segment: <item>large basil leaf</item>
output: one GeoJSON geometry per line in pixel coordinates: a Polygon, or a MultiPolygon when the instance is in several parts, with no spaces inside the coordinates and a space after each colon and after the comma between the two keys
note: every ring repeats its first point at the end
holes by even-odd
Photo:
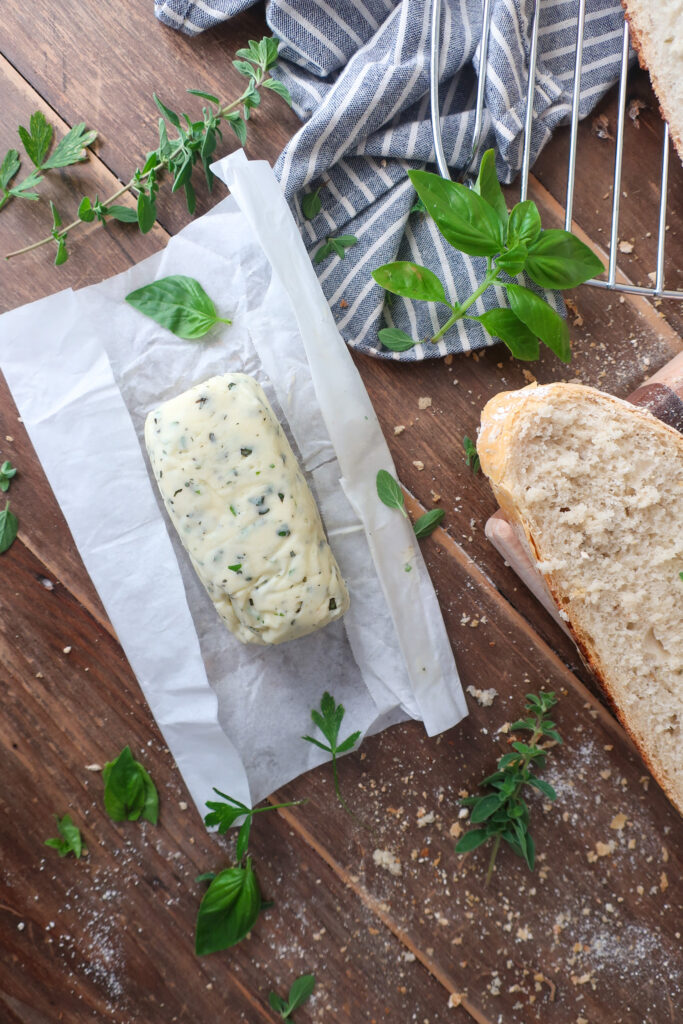
{"type": "Polygon", "coordinates": [[[183,339],[191,340],[203,337],[217,322],[228,323],[231,321],[217,316],[215,305],[196,279],[182,275],[172,275],[153,282],[128,294],[125,299],[136,309],[183,339]]]}
{"type": "Polygon", "coordinates": [[[443,178],[430,172],[411,170],[409,176],[418,194],[446,240],[457,249],[474,256],[493,256],[504,248],[504,227],[497,213],[490,204],[475,192],[458,183],[443,178]]]}
{"type": "Polygon", "coordinates": [[[507,227],[508,213],[507,208],[497,175],[495,164],[495,154],[493,149],[489,149],[483,154],[477,179],[473,187],[474,191],[490,204],[497,213],[503,225],[507,227]]]}
{"type": "Polygon", "coordinates": [[[496,261],[496,268],[505,271],[509,276],[514,277],[521,272],[525,265],[527,254],[527,247],[522,243],[518,243],[499,256],[496,261]]]}
{"type": "Polygon", "coordinates": [[[200,904],[196,924],[195,948],[197,955],[203,955],[227,949],[237,944],[248,934],[258,917],[261,907],[261,896],[250,858],[245,867],[232,867],[219,872],[211,883],[200,904]]]}
{"type": "Polygon", "coordinates": [[[568,363],[571,358],[569,331],[567,323],[541,298],[530,290],[515,284],[505,285],[512,310],[531,332],[542,340],[563,362],[568,363]]]}
{"type": "Polygon", "coordinates": [[[510,248],[522,242],[528,249],[538,237],[541,231],[541,221],[539,212],[534,202],[530,200],[526,200],[517,204],[510,213],[508,225],[507,243],[510,248]]]}
{"type": "Polygon", "coordinates": [[[427,268],[408,261],[397,261],[380,267],[373,271],[372,275],[376,282],[386,290],[404,297],[426,301],[441,302],[451,306],[447,301],[442,283],[434,273],[427,268]]]}
{"type": "Polygon", "coordinates": [[[502,308],[496,308],[477,316],[472,316],[471,319],[478,320],[489,334],[502,340],[507,346],[514,357],[523,360],[536,360],[539,356],[539,340],[518,317],[512,309],[502,308]]]}
{"type": "Polygon", "coordinates": [[[524,269],[535,282],[544,288],[555,289],[565,289],[574,287],[604,271],[604,265],[591,249],[570,232],[558,229],[543,230],[529,250],[524,269]]]}

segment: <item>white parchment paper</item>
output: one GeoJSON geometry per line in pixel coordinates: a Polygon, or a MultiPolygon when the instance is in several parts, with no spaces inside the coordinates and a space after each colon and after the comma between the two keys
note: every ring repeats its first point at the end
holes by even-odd
{"type": "Polygon", "coordinates": [[[80,292],[65,291],[0,317],[0,362],[30,436],[116,632],[195,802],[202,809],[213,785],[253,803],[325,758],[323,753],[300,739],[310,728],[310,712],[326,689],[346,705],[348,729],[371,733],[408,717],[422,719],[430,735],[455,725],[467,711],[436,597],[410,525],[376,499],[375,476],[380,467],[396,473],[364,386],[335,324],[291,215],[268,164],[248,162],[241,150],[213,167],[234,194],[172,238],[166,249],[123,274],[80,292]],[[149,469],[142,438],[145,415],[152,407],[215,374],[240,370],[261,381],[298,454],[317,499],[329,539],[349,588],[352,605],[343,620],[304,638],[273,648],[243,646],[224,628],[166,517],[149,469]],[[198,342],[182,341],[132,309],[123,299],[131,290],[171,273],[195,276],[233,324],[198,342]]]}

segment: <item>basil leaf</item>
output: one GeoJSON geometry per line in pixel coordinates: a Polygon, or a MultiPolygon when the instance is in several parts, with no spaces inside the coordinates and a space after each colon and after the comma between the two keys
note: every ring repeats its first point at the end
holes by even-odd
{"type": "Polygon", "coordinates": [[[390,350],[399,352],[406,351],[420,343],[415,341],[404,332],[396,328],[383,328],[378,333],[378,337],[382,345],[390,350]]]}
{"type": "Polygon", "coordinates": [[[445,516],[445,512],[443,509],[435,508],[428,511],[418,518],[414,524],[414,531],[416,538],[423,539],[429,536],[443,520],[445,516]]]}
{"type": "Polygon", "coordinates": [[[504,228],[496,211],[483,199],[473,191],[458,183],[442,179],[439,175],[423,171],[410,170],[408,176],[440,231],[450,244],[470,255],[481,256],[493,256],[504,248],[504,228]]]}
{"type": "Polygon", "coordinates": [[[57,168],[65,167],[87,159],[88,154],[85,152],[85,148],[93,143],[97,137],[97,132],[93,130],[87,131],[84,121],[72,127],[70,131],[59,142],[48,159],[43,162],[42,169],[57,168]]]}
{"type": "Polygon", "coordinates": [[[315,218],[319,213],[321,209],[321,201],[319,197],[319,189],[314,192],[308,193],[302,198],[302,211],[306,219],[311,220],[315,218]]]}
{"type": "Polygon", "coordinates": [[[232,867],[219,872],[211,883],[201,902],[197,916],[195,946],[197,955],[205,955],[227,949],[242,941],[254,925],[261,909],[261,896],[250,858],[245,867],[232,867]]]}
{"type": "Polygon", "coordinates": [[[115,821],[138,820],[145,804],[145,784],[142,776],[138,770],[138,764],[133,757],[129,746],[126,746],[114,760],[105,764],[103,771],[105,809],[110,818],[115,821]]]}
{"type": "Polygon", "coordinates": [[[447,301],[442,283],[434,273],[427,268],[408,261],[396,261],[382,266],[372,271],[372,276],[377,283],[387,291],[406,297],[424,301],[441,302],[451,307],[447,301]]]}
{"type": "Polygon", "coordinates": [[[152,779],[142,765],[134,759],[130,747],[126,746],[114,761],[105,764],[103,771],[105,809],[113,821],[137,820],[141,817],[156,825],[158,820],[158,794],[152,779]]]}
{"type": "Polygon", "coordinates": [[[204,337],[217,322],[229,324],[230,320],[218,317],[214,303],[195,279],[182,275],[170,275],[134,291],[126,295],[126,301],[143,314],[148,316],[180,338],[192,340],[204,337]]]}
{"type": "Polygon", "coordinates": [[[316,981],[314,973],[301,976],[295,980],[290,988],[288,996],[287,1012],[290,1014],[308,1000],[312,994],[315,987],[316,981]]]}
{"type": "Polygon", "coordinates": [[[568,363],[571,359],[571,351],[568,324],[544,300],[530,290],[515,284],[506,284],[501,282],[506,289],[512,310],[522,322],[554,352],[563,362],[568,363]]]}
{"type": "Polygon", "coordinates": [[[12,479],[17,475],[17,469],[7,460],[0,465],[0,492],[8,492],[12,479]]]}
{"type": "Polygon", "coordinates": [[[378,497],[387,507],[399,510],[403,516],[407,518],[403,493],[399,484],[392,475],[385,470],[382,469],[378,471],[376,478],[376,486],[378,497]]]}
{"type": "Polygon", "coordinates": [[[509,216],[507,238],[507,244],[510,248],[522,242],[529,248],[541,232],[541,222],[540,215],[535,203],[529,199],[515,205],[509,216]]]}
{"type": "Polygon", "coordinates": [[[503,270],[510,276],[514,277],[521,272],[524,268],[527,255],[527,247],[522,243],[518,243],[499,256],[496,260],[496,268],[503,270]]]}
{"type": "Polygon", "coordinates": [[[149,232],[155,223],[156,217],[156,212],[154,204],[147,194],[141,192],[138,196],[137,203],[137,218],[140,232],[144,234],[149,232]]]}
{"type": "Polygon", "coordinates": [[[57,850],[61,858],[65,856],[72,851],[78,860],[82,853],[87,851],[83,845],[81,834],[79,829],[74,823],[69,814],[66,814],[61,820],[58,815],[54,815],[57,822],[57,827],[61,838],[51,838],[45,841],[44,845],[46,845],[57,850]]]}
{"type": "Polygon", "coordinates": [[[115,220],[122,222],[131,223],[138,222],[138,215],[136,210],[131,208],[119,205],[114,205],[107,208],[107,214],[115,220]]]}
{"type": "Polygon", "coordinates": [[[287,1001],[273,991],[270,991],[268,998],[270,1007],[284,1019],[287,1011],[287,1001]]]}
{"type": "Polygon", "coordinates": [[[498,215],[503,225],[507,228],[508,211],[498,178],[495,165],[495,153],[493,149],[489,149],[483,154],[477,179],[472,189],[491,205],[498,215]]]}
{"type": "Polygon", "coordinates": [[[36,167],[40,168],[43,160],[49,150],[53,134],[53,129],[44,116],[39,110],[31,115],[28,130],[22,126],[18,126],[18,132],[27,154],[36,167]]]}
{"type": "Polygon", "coordinates": [[[526,360],[536,360],[539,356],[539,343],[537,338],[510,308],[495,308],[480,315],[469,317],[480,322],[491,336],[501,339],[507,346],[515,358],[526,360]]]}
{"type": "Polygon", "coordinates": [[[542,232],[529,250],[524,269],[535,282],[544,288],[555,289],[573,288],[604,271],[604,265],[591,249],[570,232],[558,229],[549,229],[542,232]]]}

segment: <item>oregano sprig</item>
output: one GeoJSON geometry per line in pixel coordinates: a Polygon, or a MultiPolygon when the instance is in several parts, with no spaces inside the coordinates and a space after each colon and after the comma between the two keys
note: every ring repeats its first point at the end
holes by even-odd
{"type": "MultiPolygon", "coordinates": [[[[227,102],[212,94],[192,89],[187,92],[206,101],[200,117],[173,111],[154,93],[153,98],[160,114],[158,129],[159,141],[157,148],[149,152],[143,165],[135,169],[131,178],[106,199],[84,197],[79,204],[77,218],[62,227],[61,217],[52,204],[53,228],[49,236],[6,255],[8,259],[53,242],[58,246],[56,264],[60,265],[68,259],[67,238],[74,230],[94,221],[105,223],[109,220],[136,223],[143,234],[151,230],[156,220],[156,202],[161,178],[167,174],[171,180],[171,192],[183,190],[190,215],[196,212],[196,195],[191,179],[196,163],[202,164],[209,190],[214,182],[210,167],[218,142],[222,138],[221,125],[228,124],[243,147],[247,138],[247,124],[251,111],[261,103],[260,87],[265,87],[292,104],[285,85],[269,76],[278,60],[278,39],[267,36],[259,41],[249,40],[248,48],[238,50],[233,64],[238,72],[248,79],[247,86],[237,98],[227,102]],[[136,200],[136,209],[120,205],[115,202],[129,192],[136,200]]],[[[0,169],[0,186],[6,190],[18,167],[9,153],[0,169]]],[[[53,162],[64,139],[44,166],[65,166],[53,162]]]]}
{"type": "Polygon", "coordinates": [[[346,250],[358,244],[358,239],[352,235],[342,235],[340,236],[328,236],[323,244],[318,248],[313,257],[313,261],[316,265],[322,262],[334,253],[341,259],[345,258],[346,250]]]}
{"type": "MultiPolygon", "coordinates": [[[[408,261],[397,261],[377,268],[372,275],[376,282],[387,291],[410,299],[438,303],[447,307],[450,315],[430,340],[434,344],[462,318],[478,321],[490,335],[503,341],[515,357],[524,360],[538,359],[540,338],[564,363],[571,359],[569,333],[566,321],[537,293],[512,280],[523,271],[543,289],[570,289],[605,270],[600,259],[572,233],[557,229],[543,230],[538,209],[531,199],[518,203],[509,214],[496,173],[494,150],[488,150],[483,154],[478,177],[472,189],[429,172],[411,169],[408,174],[421,202],[443,236],[454,248],[469,255],[486,258],[486,273],[480,285],[466,298],[449,297],[441,280],[430,269],[408,261]],[[505,290],[508,305],[476,315],[467,311],[494,284],[505,290]]],[[[393,351],[405,351],[419,343],[402,331],[389,327],[379,332],[381,344],[393,351]]]]}
{"type": "Polygon", "coordinates": [[[486,877],[486,885],[490,881],[502,840],[506,842],[516,854],[525,860],[530,870],[535,868],[535,846],[529,831],[529,807],[521,795],[525,786],[530,786],[540,791],[550,802],[556,799],[556,792],[549,783],[537,777],[535,772],[545,767],[546,750],[538,745],[543,740],[561,744],[562,740],[548,713],[557,703],[556,694],[542,690],[538,695],[528,694],[525,709],[527,716],[511,724],[511,731],[528,731],[532,734],[528,742],[512,741],[512,750],[501,757],[495,772],[480,783],[480,787],[488,790],[484,795],[463,798],[462,805],[471,808],[470,824],[483,826],[471,830],[461,837],[455,847],[456,853],[465,854],[493,839],[493,844],[486,877]]]}

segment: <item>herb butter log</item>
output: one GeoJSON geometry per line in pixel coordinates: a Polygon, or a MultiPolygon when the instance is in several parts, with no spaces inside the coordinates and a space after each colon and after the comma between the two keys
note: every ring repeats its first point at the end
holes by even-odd
{"type": "Polygon", "coordinates": [[[212,378],[160,406],[148,415],[145,426],[145,441],[157,483],[171,519],[199,577],[228,628],[243,642],[270,646],[301,637],[343,616],[350,600],[338,566],[326,538],[316,503],[285,435],[260,385],[246,374],[232,373],[212,378]]]}

